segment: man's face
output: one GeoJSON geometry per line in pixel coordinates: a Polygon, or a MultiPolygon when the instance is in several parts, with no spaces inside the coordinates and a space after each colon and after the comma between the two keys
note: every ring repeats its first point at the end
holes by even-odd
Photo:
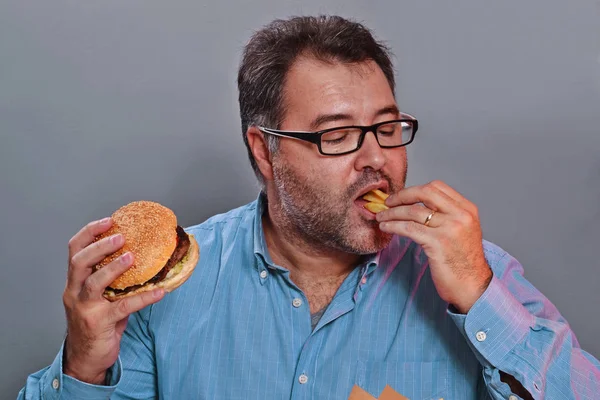
{"type": "MultiPolygon", "coordinates": [[[[356,152],[340,156],[327,156],[319,154],[317,146],[311,143],[292,139],[281,139],[279,151],[273,156],[274,189],[277,193],[283,217],[294,229],[293,234],[300,235],[301,239],[318,246],[332,248],[350,253],[363,254],[375,252],[388,245],[392,235],[379,231],[375,215],[364,209],[362,195],[370,189],[378,188],[388,193],[396,192],[405,186],[407,167],[406,148],[384,149],[380,148],[373,133],[368,133],[360,149],[356,152]]],[[[398,118],[396,103],[386,78],[376,63],[371,61],[358,64],[325,63],[309,58],[302,58],[293,65],[287,76],[284,95],[285,114],[280,130],[313,131],[348,125],[367,125],[398,118]]]]}

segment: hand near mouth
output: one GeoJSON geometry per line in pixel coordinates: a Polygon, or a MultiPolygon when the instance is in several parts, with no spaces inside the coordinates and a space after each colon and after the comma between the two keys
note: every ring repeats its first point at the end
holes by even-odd
{"type": "Polygon", "coordinates": [[[370,203],[365,204],[365,209],[372,206],[381,231],[408,237],[422,246],[429,260],[429,264],[433,280],[440,297],[457,308],[459,312],[466,314],[479,297],[483,294],[492,278],[492,273],[484,255],[481,227],[477,207],[444,182],[434,181],[425,185],[410,187],[388,196],[383,193],[368,193],[370,203]]]}

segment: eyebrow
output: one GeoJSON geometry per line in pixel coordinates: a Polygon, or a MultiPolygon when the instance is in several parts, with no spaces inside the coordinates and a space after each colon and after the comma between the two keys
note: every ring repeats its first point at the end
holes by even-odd
{"type": "MultiPolygon", "coordinates": [[[[350,114],[338,113],[336,114],[323,114],[318,116],[312,121],[309,128],[313,131],[317,130],[321,125],[326,123],[344,120],[349,120],[353,118],[350,114]]],[[[375,117],[377,117],[388,114],[393,114],[396,118],[400,114],[399,110],[397,106],[392,104],[387,106],[380,109],[375,113],[375,117]]]]}

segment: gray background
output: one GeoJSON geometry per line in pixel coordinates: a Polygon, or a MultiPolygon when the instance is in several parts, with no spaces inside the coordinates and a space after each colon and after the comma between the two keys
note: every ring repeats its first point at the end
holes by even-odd
{"type": "Polygon", "coordinates": [[[275,17],[323,12],[337,13],[364,21],[395,50],[400,106],[420,119],[421,129],[409,152],[409,185],[442,178],[479,205],[486,238],[497,243],[519,259],[526,268],[526,276],[553,301],[570,322],[585,349],[600,357],[598,250],[600,242],[600,10],[598,1],[519,0],[405,1],[368,2],[352,1],[139,1],[27,1],[0,1],[0,222],[0,275],[0,355],[0,396],[13,399],[27,375],[49,364],[58,350],[65,328],[61,296],[64,286],[68,240],[85,222],[106,216],[119,206],[136,199],[153,199],[175,209],[182,225],[190,225],[254,199],[257,191],[240,134],[235,78],[240,52],[251,32],[275,17]]]}

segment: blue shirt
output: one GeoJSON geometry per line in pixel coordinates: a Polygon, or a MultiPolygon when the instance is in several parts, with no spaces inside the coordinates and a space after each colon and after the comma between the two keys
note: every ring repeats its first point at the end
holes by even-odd
{"type": "Polygon", "coordinates": [[[123,338],[119,359],[110,370],[110,386],[89,385],[62,373],[62,348],[51,366],[29,376],[18,398],[35,399],[149,399],[347,399],[355,384],[377,397],[386,385],[411,399],[508,399],[511,394],[509,386],[500,380],[499,370],[512,375],[536,398],[561,399],[598,399],[600,391],[600,362],[580,348],[568,324],[553,305],[524,278],[522,266],[502,249],[484,241],[485,256],[494,273],[490,286],[466,315],[457,314],[438,296],[429,271],[427,258],[421,247],[408,239],[396,236],[386,249],[369,257],[349,274],[313,331],[308,301],[302,291],[290,280],[289,271],[273,263],[267,250],[261,222],[265,202],[260,195],[256,201],[187,229],[200,244],[200,262],[189,280],[158,303],[131,315],[123,338]]]}

